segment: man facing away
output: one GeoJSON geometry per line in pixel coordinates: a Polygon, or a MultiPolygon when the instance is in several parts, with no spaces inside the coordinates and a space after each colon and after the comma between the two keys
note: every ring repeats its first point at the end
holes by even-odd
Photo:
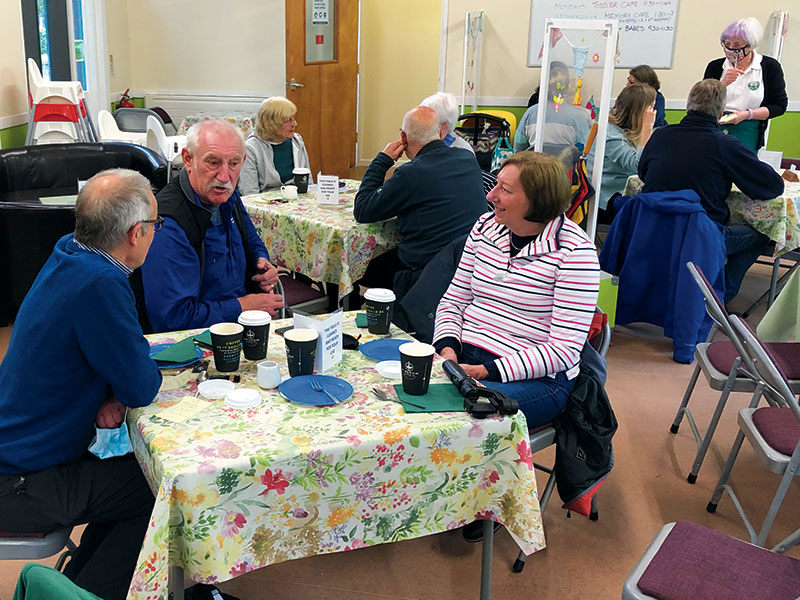
{"type": "MultiPolygon", "coordinates": [[[[123,424],[126,408],[149,405],[158,392],[162,379],[137,320],[134,297],[126,278],[143,263],[158,225],[156,202],[147,179],[134,171],[115,169],[92,176],[77,196],[75,233],[61,237],[21,305],[4,360],[0,365],[0,529],[19,532],[47,532],[88,522],[78,549],[63,571],[76,584],[107,600],[125,598],[155,500],[133,455],[101,460],[87,452],[98,427],[97,437],[123,424]]],[[[110,454],[123,454],[117,447],[110,454]]]]}
{"type": "Polygon", "coordinates": [[[436,111],[429,107],[419,106],[405,114],[402,122],[401,139],[390,143],[375,158],[367,169],[355,199],[354,216],[359,223],[371,223],[397,217],[399,232],[402,237],[398,248],[372,260],[362,281],[365,286],[392,288],[395,273],[410,271],[412,283],[434,255],[456,238],[467,234],[477,219],[488,210],[479,166],[473,153],[457,148],[448,148],[440,138],[440,121],[436,111]],[[404,152],[411,161],[398,167],[390,178],[384,182],[387,172],[404,152]]]}
{"type": "Polygon", "coordinates": [[[768,164],[764,163],[737,138],[725,134],[719,129],[718,122],[725,106],[726,88],[719,80],[705,79],[693,85],[687,100],[687,114],[680,123],[655,129],[639,160],[638,174],[644,183],[643,192],[660,192],[692,189],[697,193],[710,219],[719,225],[723,232],[727,259],[725,269],[725,303],[730,302],[737,294],[746,272],[763,252],[768,251],[769,239],[748,224],[729,224],[730,213],[726,201],[733,183],[745,194],[753,199],[772,199],[782,194],[784,187],[783,180],[768,164]]]}
{"type": "Polygon", "coordinates": [[[440,139],[449,147],[466,149],[474,154],[474,150],[468,142],[454,133],[455,126],[459,116],[458,104],[455,95],[444,92],[438,92],[423,100],[419,105],[433,108],[436,112],[440,122],[440,139]]]}
{"type": "Polygon", "coordinates": [[[159,215],[164,218],[164,225],[142,270],[142,279],[147,315],[154,331],[169,331],[211,326],[215,323],[235,321],[244,310],[262,310],[274,314],[282,305],[282,296],[271,291],[278,278],[277,270],[270,264],[267,251],[244,207],[236,188],[245,156],[245,148],[241,132],[229,122],[210,120],[193,125],[187,133],[187,144],[182,153],[185,169],[157,195],[159,215]]]}

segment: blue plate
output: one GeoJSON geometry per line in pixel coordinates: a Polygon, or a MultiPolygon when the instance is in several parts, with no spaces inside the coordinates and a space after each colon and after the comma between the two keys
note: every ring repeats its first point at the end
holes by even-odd
{"type": "MultiPolygon", "coordinates": [[[[155,361],[159,369],[166,369],[177,368],[191,365],[199,361],[203,356],[203,351],[199,347],[195,345],[196,358],[184,363],[172,363],[155,361]]],[[[175,344],[172,343],[161,343],[152,345],[150,347],[149,355],[152,356],[175,344]]]]}
{"type": "Polygon", "coordinates": [[[399,361],[401,359],[399,349],[401,345],[411,342],[413,340],[389,338],[381,338],[364,343],[360,347],[362,354],[368,358],[378,361],[395,360],[399,361]]]}
{"type": "Polygon", "coordinates": [[[322,388],[342,402],[348,399],[353,394],[353,387],[346,381],[337,377],[325,375],[300,375],[283,381],[278,387],[278,391],[285,399],[298,404],[313,406],[327,406],[336,404],[328,395],[321,391],[315,391],[311,386],[311,380],[316,379],[322,388]]]}

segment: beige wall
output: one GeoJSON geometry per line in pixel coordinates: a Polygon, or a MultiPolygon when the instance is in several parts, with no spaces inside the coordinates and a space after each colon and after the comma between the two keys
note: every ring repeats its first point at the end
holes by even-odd
{"type": "MultiPolygon", "coordinates": [[[[525,101],[539,83],[539,69],[526,67],[531,0],[505,0],[501,3],[489,0],[449,0],[446,84],[445,90],[460,95],[465,14],[469,10],[485,10],[485,20],[480,95],[484,97],[513,97],[525,101]]],[[[766,27],[770,14],[774,11],[791,9],[790,2],[783,0],[764,0],[756,4],[750,0],[703,1],[695,0],[682,0],[680,4],[672,69],[657,71],[662,84],[662,92],[668,100],[684,100],[692,84],[701,79],[706,65],[711,60],[722,56],[719,45],[719,34],[733,19],[754,16],[766,27]]],[[[787,74],[787,91],[791,100],[800,100],[800,78],[788,67],[800,63],[800,15],[790,13],[789,38],[784,47],[782,60],[787,74]]],[[[617,69],[612,96],[624,85],[628,69],[617,69]]],[[[431,43],[424,52],[436,52],[435,44],[431,43]]]]}
{"type": "Polygon", "coordinates": [[[20,4],[19,0],[0,0],[0,128],[19,124],[19,120],[5,119],[27,112],[27,90],[21,20],[20,4]]]}
{"type": "MultiPolygon", "coordinates": [[[[106,15],[106,31],[108,55],[113,56],[113,70],[109,67],[109,90],[113,100],[117,99],[115,94],[124,92],[126,88],[133,87],[131,76],[131,46],[128,11],[129,0],[110,0],[105,3],[106,15]]],[[[110,64],[109,57],[105,57],[106,64],[110,64]]]]}

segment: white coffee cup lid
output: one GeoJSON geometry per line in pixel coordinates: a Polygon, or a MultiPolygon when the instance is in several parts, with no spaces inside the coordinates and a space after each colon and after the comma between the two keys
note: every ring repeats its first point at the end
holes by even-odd
{"type": "Polygon", "coordinates": [[[297,167],[292,170],[293,174],[310,174],[310,169],[305,167],[297,167]]]}
{"type": "Polygon", "coordinates": [[[237,321],[242,325],[256,326],[257,325],[263,325],[271,322],[271,317],[267,311],[249,310],[241,313],[237,321]]]}
{"type": "Polygon", "coordinates": [[[197,388],[200,395],[207,399],[215,399],[224,398],[227,394],[235,389],[235,384],[228,380],[207,380],[198,384],[197,388]]]}
{"type": "Polygon", "coordinates": [[[225,398],[225,403],[227,407],[238,409],[243,409],[255,407],[260,405],[262,400],[260,393],[256,390],[245,388],[240,388],[229,391],[225,398]]]}
{"type": "Polygon", "coordinates": [[[400,353],[409,356],[413,356],[420,357],[432,355],[435,353],[435,349],[432,345],[419,342],[410,342],[399,346],[400,353]]]}
{"type": "Polygon", "coordinates": [[[388,360],[379,362],[375,366],[375,370],[383,377],[391,379],[401,379],[401,362],[397,360],[388,360]]]}
{"type": "Polygon", "coordinates": [[[369,288],[365,294],[365,299],[374,301],[379,302],[391,302],[396,300],[396,296],[392,290],[383,288],[369,288]]]}

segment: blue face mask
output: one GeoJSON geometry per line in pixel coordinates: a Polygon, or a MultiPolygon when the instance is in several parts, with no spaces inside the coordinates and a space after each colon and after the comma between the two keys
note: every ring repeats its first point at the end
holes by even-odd
{"type": "Polygon", "coordinates": [[[125,455],[132,452],[127,426],[124,421],[119,428],[107,429],[96,428],[96,435],[88,449],[93,454],[102,459],[125,455]]]}

